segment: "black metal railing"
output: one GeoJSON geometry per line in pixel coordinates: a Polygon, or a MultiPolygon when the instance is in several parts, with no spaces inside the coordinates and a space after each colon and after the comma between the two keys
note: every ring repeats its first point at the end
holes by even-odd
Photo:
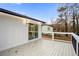
{"type": "Polygon", "coordinates": [[[72,44],[75,51],[78,56],[79,56],[79,36],[73,33],[72,34],[72,44]]]}
{"type": "Polygon", "coordinates": [[[75,53],[77,53],[76,50],[77,44],[76,46],[77,42],[73,36],[72,37],[72,44],[75,51],[75,53]]]}

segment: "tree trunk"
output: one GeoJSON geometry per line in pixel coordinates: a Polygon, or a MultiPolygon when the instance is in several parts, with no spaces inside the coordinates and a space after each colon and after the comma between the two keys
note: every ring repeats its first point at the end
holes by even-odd
{"type": "Polygon", "coordinates": [[[78,36],[78,17],[76,15],[76,33],[78,36]]]}
{"type": "Polygon", "coordinates": [[[75,15],[73,11],[73,31],[75,34],[75,15]]]}
{"type": "MultiPolygon", "coordinates": [[[[65,32],[68,32],[67,21],[67,14],[65,12],[65,32]]],[[[68,36],[67,33],[66,36],[68,36]]]]}

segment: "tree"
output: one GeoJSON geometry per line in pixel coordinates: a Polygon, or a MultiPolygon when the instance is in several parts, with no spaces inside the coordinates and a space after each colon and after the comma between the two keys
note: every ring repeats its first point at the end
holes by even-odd
{"type": "Polygon", "coordinates": [[[78,21],[79,17],[78,19],[79,11],[79,7],[77,3],[73,4],[70,6],[70,8],[72,12],[73,17],[72,15],[73,19],[73,32],[77,34],[78,34],[79,27],[78,29],[79,26],[78,25],[79,22],[78,21]]]}
{"type": "Polygon", "coordinates": [[[59,6],[58,12],[62,13],[59,15],[65,16],[65,20],[64,18],[65,22],[65,31],[66,33],[68,29],[67,26],[67,7],[65,6],[61,6],[60,8],[59,6]]]}

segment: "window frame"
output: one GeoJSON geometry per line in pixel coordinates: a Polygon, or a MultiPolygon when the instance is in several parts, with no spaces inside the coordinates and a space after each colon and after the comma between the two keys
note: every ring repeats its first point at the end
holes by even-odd
{"type": "Polygon", "coordinates": [[[31,40],[35,38],[38,38],[38,24],[29,23],[28,36],[30,41],[31,40]]]}

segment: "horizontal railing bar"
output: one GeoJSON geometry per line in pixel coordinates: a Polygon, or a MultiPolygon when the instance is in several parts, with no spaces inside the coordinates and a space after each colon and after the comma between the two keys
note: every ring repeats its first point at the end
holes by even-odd
{"type": "Polygon", "coordinates": [[[72,32],[52,32],[55,34],[72,34],[72,32]]]}
{"type": "Polygon", "coordinates": [[[52,32],[55,34],[69,34],[73,36],[77,41],[78,43],[79,41],[79,36],[74,33],[70,32],[52,32]]]}

